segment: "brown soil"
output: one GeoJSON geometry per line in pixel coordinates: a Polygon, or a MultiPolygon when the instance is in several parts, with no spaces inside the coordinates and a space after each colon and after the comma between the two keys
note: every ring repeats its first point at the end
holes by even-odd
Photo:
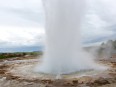
{"type": "MultiPolygon", "coordinates": [[[[101,74],[93,76],[83,76],[78,78],[66,79],[45,79],[37,78],[33,79],[35,78],[30,79],[24,78],[13,74],[8,71],[13,68],[17,65],[23,64],[23,62],[14,63],[16,62],[10,63],[4,63],[5,60],[0,62],[0,87],[116,87],[116,61],[115,63],[116,59],[114,57],[113,59],[107,60],[102,60],[101,62],[107,65],[111,66],[111,69],[108,70],[101,74]]],[[[30,60],[32,59],[34,58],[30,58],[30,60]]],[[[7,61],[9,61],[8,59],[7,61]]],[[[32,61],[31,63],[33,63],[32,61]]]]}

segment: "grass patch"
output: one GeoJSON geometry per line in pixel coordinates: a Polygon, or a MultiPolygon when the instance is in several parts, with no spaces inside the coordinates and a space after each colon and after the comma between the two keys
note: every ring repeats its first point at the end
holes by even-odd
{"type": "Polygon", "coordinates": [[[30,56],[36,56],[44,54],[41,52],[16,52],[14,53],[0,53],[0,59],[10,58],[19,57],[23,57],[27,55],[30,56]]]}

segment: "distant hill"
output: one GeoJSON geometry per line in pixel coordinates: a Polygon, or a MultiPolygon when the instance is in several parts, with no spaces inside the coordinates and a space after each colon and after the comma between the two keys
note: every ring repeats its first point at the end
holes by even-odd
{"type": "Polygon", "coordinates": [[[42,46],[23,46],[21,47],[14,47],[2,48],[1,46],[0,51],[0,53],[6,53],[9,52],[7,53],[12,52],[10,53],[15,52],[28,52],[39,51],[43,51],[44,47],[42,46]]]}

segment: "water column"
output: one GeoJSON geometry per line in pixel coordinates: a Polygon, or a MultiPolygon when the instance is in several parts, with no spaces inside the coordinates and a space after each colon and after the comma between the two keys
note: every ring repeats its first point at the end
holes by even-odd
{"type": "Polygon", "coordinates": [[[93,69],[95,64],[94,63],[92,59],[90,58],[91,56],[84,52],[81,47],[82,47],[81,45],[80,26],[81,20],[84,15],[85,1],[83,0],[43,0],[45,12],[46,19],[45,17],[46,25],[45,23],[46,31],[46,40],[45,45],[46,43],[46,48],[44,54],[42,64],[38,66],[37,70],[40,72],[48,73],[53,74],[66,74],[82,70],[89,69],[93,69]]]}

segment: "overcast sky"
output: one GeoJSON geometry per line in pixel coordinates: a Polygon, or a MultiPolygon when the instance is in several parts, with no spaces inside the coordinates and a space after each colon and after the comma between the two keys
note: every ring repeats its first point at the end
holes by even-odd
{"type": "MultiPolygon", "coordinates": [[[[0,48],[16,47],[27,46],[37,46],[42,44],[42,38],[44,35],[44,15],[43,11],[42,4],[41,0],[0,0],[0,48]]],[[[82,27],[83,43],[87,45],[94,44],[96,44],[100,42],[105,41],[109,39],[116,39],[116,0],[87,0],[86,14],[84,19],[83,20],[82,27]]]]}

